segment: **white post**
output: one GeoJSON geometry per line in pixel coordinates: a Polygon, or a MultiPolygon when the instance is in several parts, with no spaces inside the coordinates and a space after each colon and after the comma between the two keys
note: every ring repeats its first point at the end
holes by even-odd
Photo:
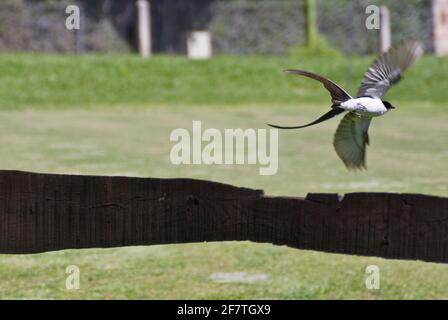
{"type": "Polygon", "coordinates": [[[140,55],[146,58],[150,56],[151,52],[151,43],[150,20],[150,14],[149,16],[150,9],[149,4],[147,0],[137,0],[138,16],[138,41],[140,55]]]}
{"type": "Polygon", "coordinates": [[[390,18],[390,14],[389,9],[385,6],[381,6],[380,9],[380,41],[380,53],[382,53],[387,52],[391,45],[391,35],[390,18]]]}
{"type": "Polygon", "coordinates": [[[448,0],[434,0],[431,2],[432,10],[432,25],[433,35],[432,39],[433,43],[434,53],[439,56],[448,55],[448,0]]]}

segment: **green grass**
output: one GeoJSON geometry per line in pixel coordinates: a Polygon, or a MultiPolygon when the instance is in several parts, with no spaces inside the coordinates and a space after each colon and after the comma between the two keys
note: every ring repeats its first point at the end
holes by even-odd
{"type": "MultiPolygon", "coordinates": [[[[191,128],[192,120],[202,120],[203,128],[266,128],[265,122],[293,124],[310,121],[329,107],[323,88],[307,80],[291,79],[278,71],[291,66],[292,60],[269,57],[224,57],[205,62],[190,62],[182,58],[161,57],[145,62],[133,57],[65,57],[17,55],[0,57],[0,107],[0,168],[46,172],[163,177],[187,177],[212,180],[265,190],[267,194],[303,196],[308,192],[338,192],[380,191],[421,193],[447,196],[448,190],[448,126],[447,97],[443,83],[448,60],[429,57],[420,61],[401,84],[390,92],[389,99],[398,107],[385,116],[372,122],[367,171],[348,172],[332,150],[331,140],[338,120],[334,119],[315,127],[300,131],[281,131],[279,137],[279,172],[273,176],[259,176],[257,165],[235,166],[173,166],[169,160],[170,143],[169,134],[175,128],[191,128]],[[422,72],[425,82],[417,78],[422,72]],[[411,88],[404,97],[398,95],[411,88]]],[[[448,265],[329,254],[247,242],[224,242],[108,249],[69,250],[31,255],[0,255],[0,298],[42,298],[49,299],[126,298],[162,299],[177,298],[276,298],[299,299],[317,298],[408,299],[448,298],[448,265]],[[218,272],[242,272],[267,275],[267,280],[253,283],[217,283],[210,276],[218,272]],[[379,265],[381,273],[381,290],[373,292],[364,288],[365,267],[372,264],[379,265]],[[81,290],[68,292],[65,287],[65,267],[75,264],[81,269],[81,290]]],[[[304,68],[334,75],[335,80],[342,80],[345,67],[329,61],[319,63],[317,59],[303,64],[304,68]]],[[[355,60],[354,70],[364,70],[369,59],[355,60]]]]}
{"type": "MultiPolygon", "coordinates": [[[[300,68],[324,74],[353,92],[373,58],[356,58],[353,62],[353,80],[349,86],[348,61],[342,58],[310,59],[275,57],[219,57],[206,61],[192,61],[179,57],[157,56],[146,61],[134,56],[45,56],[22,54],[16,55],[0,55],[0,108],[9,110],[29,108],[65,108],[70,107],[97,108],[101,106],[176,106],[180,105],[197,106],[249,105],[260,106],[294,105],[300,102],[328,102],[327,96],[322,90],[320,85],[310,80],[283,74],[282,70],[288,68],[300,68]]],[[[446,102],[446,74],[448,74],[448,58],[423,57],[405,76],[406,80],[391,92],[388,98],[394,101],[423,101],[446,102]]]]}

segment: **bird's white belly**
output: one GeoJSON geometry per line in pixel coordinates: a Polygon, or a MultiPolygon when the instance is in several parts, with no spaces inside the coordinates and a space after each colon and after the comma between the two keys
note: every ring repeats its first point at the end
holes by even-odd
{"type": "Polygon", "coordinates": [[[351,99],[341,103],[340,107],[348,111],[355,112],[364,115],[374,116],[378,116],[382,115],[387,112],[387,108],[384,105],[380,99],[376,99],[367,97],[363,97],[361,98],[351,99]]]}

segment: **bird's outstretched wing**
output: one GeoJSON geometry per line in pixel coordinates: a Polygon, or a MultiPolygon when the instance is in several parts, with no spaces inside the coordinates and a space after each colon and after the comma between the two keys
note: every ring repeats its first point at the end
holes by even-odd
{"type": "Polygon", "coordinates": [[[274,128],[283,129],[296,129],[308,127],[322,122],[327,120],[347,110],[335,107],[314,121],[310,123],[304,125],[294,126],[281,126],[277,125],[269,124],[268,125],[274,128]]]}
{"type": "Polygon", "coordinates": [[[370,117],[359,116],[350,112],[343,117],[335,133],[333,144],[336,152],[348,169],[357,169],[366,168],[365,160],[366,146],[369,142],[368,129],[371,121],[370,117]]]}
{"type": "Polygon", "coordinates": [[[403,73],[417,58],[423,54],[423,49],[418,42],[410,42],[406,43],[403,43],[382,54],[369,68],[365,74],[357,94],[357,97],[369,96],[373,98],[377,98],[382,99],[389,87],[399,81],[403,73]]]}
{"type": "Polygon", "coordinates": [[[293,69],[289,69],[284,71],[287,72],[285,73],[300,75],[314,79],[321,82],[328,91],[330,92],[332,100],[333,105],[337,105],[343,102],[352,98],[345,90],[332,81],[324,77],[314,73],[306,71],[293,69]]]}

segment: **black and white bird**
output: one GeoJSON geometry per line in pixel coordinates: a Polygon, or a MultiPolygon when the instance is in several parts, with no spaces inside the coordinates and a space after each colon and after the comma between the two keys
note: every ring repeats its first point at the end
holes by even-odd
{"type": "Polygon", "coordinates": [[[382,116],[390,110],[396,108],[382,99],[389,87],[400,81],[403,73],[417,58],[423,54],[423,50],[420,44],[416,42],[408,42],[392,48],[380,56],[369,68],[365,74],[360,87],[355,98],[331,80],[317,74],[301,70],[284,70],[288,73],[305,76],[320,81],[331,94],[332,102],[331,110],[316,120],[306,125],[288,127],[268,124],[272,127],[282,129],[295,129],[308,127],[329,119],[343,112],[348,112],[341,121],[334,136],[333,144],[336,152],[348,169],[357,169],[366,168],[365,159],[366,147],[369,143],[368,128],[373,117],[382,116]]]}

